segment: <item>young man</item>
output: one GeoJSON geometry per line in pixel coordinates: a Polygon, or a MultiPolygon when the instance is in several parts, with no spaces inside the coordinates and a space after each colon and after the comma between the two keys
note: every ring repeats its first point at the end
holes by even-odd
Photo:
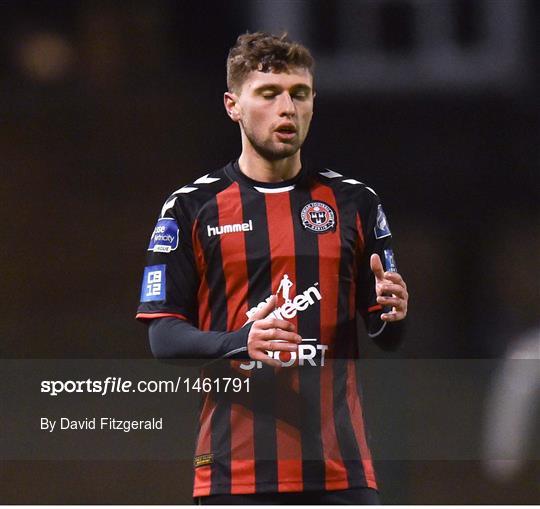
{"type": "Polygon", "coordinates": [[[156,358],[210,358],[243,359],[226,361],[235,374],[251,380],[254,392],[244,400],[224,394],[208,393],[202,407],[195,461],[194,497],[201,503],[377,503],[377,486],[365,432],[353,358],[357,358],[356,313],[363,315],[369,333],[382,347],[394,347],[399,336],[396,322],[406,317],[408,296],[405,282],[396,271],[389,226],[376,193],[362,183],[328,169],[305,168],[301,163],[300,150],[308,132],[313,113],[313,59],[306,48],[283,37],[258,33],[241,35],[227,57],[226,113],[241,127],[242,152],[239,159],[177,190],[165,202],[150,242],[137,317],[148,322],[151,347],[156,358]]]}

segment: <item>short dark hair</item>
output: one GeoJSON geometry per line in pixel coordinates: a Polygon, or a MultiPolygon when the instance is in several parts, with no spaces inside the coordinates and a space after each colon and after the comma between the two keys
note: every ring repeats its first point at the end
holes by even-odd
{"type": "Polygon", "coordinates": [[[290,40],[285,32],[279,36],[263,32],[248,33],[239,36],[234,46],[230,49],[227,60],[227,84],[229,91],[239,91],[246,77],[251,71],[272,72],[286,72],[294,68],[306,68],[313,77],[314,60],[309,50],[301,44],[290,40]]]}

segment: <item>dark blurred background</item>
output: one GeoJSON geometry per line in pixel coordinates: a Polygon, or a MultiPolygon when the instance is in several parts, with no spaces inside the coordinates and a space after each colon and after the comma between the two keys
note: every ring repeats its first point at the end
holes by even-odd
{"type": "MultiPolygon", "coordinates": [[[[149,358],[145,328],[134,320],[148,240],[162,203],[170,192],[240,155],[238,128],[224,115],[225,61],[229,47],[245,30],[285,30],[312,49],[317,61],[315,118],[303,152],[305,163],[338,171],[368,183],[381,196],[394,233],[399,268],[407,280],[411,296],[407,338],[400,352],[384,355],[365,339],[361,347],[366,357],[445,358],[501,358],[516,337],[537,325],[539,314],[540,203],[539,199],[540,83],[540,4],[532,0],[362,0],[97,1],[0,1],[0,140],[3,301],[0,350],[2,358],[149,358]]],[[[33,463],[3,463],[2,481],[5,503],[188,503],[191,482],[188,463],[33,463]],[[25,497],[27,479],[38,484],[25,497]]],[[[483,476],[476,462],[388,462],[380,467],[388,489],[386,503],[513,503],[528,502],[539,471],[537,462],[526,473],[502,487],[483,476]],[[464,482],[471,487],[464,492],[454,488],[464,482]]]]}

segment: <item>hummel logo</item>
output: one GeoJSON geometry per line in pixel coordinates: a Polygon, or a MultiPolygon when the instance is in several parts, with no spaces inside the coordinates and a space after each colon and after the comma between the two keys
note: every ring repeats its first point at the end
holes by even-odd
{"type": "Polygon", "coordinates": [[[246,223],[240,223],[227,225],[223,225],[214,227],[207,225],[207,232],[209,237],[215,235],[220,235],[228,233],[239,232],[253,231],[253,227],[252,220],[250,220],[246,223]]]}

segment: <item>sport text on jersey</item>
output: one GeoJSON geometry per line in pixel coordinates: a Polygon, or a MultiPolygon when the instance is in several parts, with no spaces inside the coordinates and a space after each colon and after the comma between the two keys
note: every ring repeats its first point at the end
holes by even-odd
{"type": "MultiPolygon", "coordinates": [[[[317,344],[317,338],[302,338],[302,344],[298,345],[298,352],[266,351],[267,355],[281,363],[281,367],[302,366],[306,365],[315,366],[325,366],[325,354],[328,349],[328,345],[317,344]]],[[[259,369],[262,368],[262,362],[253,360],[239,365],[240,369],[249,370],[255,368],[259,369]]],[[[280,340],[276,340],[278,343],[280,340]]]]}
{"type": "Polygon", "coordinates": [[[209,237],[216,235],[220,235],[228,233],[239,232],[253,231],[253,224],[251,219],[246,223],[240,223],[224,225],[216,226],[211,226],[207,225],[207,232],[209,237]]]}

